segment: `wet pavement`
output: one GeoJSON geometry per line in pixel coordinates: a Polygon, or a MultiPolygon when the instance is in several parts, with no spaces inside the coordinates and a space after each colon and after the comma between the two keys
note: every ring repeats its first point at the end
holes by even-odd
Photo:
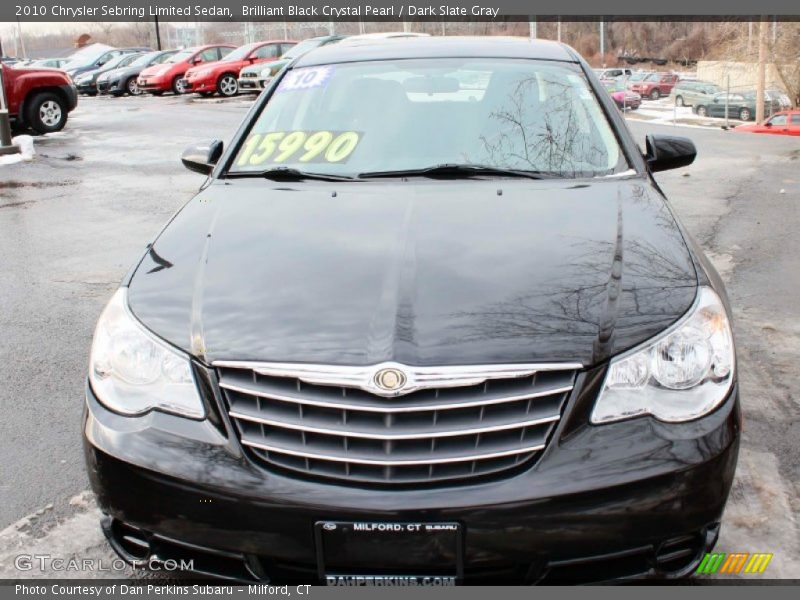
{"type": "MultiPolygon", "coordinates": [[[[252,101],[245,99],[218,101],[165,96],[130,98],[82,98],[63,133],[35,138],[35,160],[0,167],[0,380],[0,408],[4,412],[0,427],[0,578],[42,575],[35,570],[20,572],[14,566],[14,556],[38,547],[63,556],[112,556],[101,537],[84,469],[80,440],[80,415],[92,328],[105,302],[144,247],[202,183],[203,177],[183,169],[178,158],[189,143],[217,138],[229,140],[252,101]]],[[[800,138],[784,138],[630,121],[631,127],[640,142],[647,132],[687,135],[697,143],[700,157],[691,167],[657,176],[691,234],[698,239],[726,280],[734,312],[745,426],[739,467],[718,550],[775,553],[768,573],[773,577],[800,577],[800,541],[798,534],[800,471],[796,441],[800,435],[800,408],[796,391],[800,386],[800,273],[796,267],[800,244],[800,138]]]]}

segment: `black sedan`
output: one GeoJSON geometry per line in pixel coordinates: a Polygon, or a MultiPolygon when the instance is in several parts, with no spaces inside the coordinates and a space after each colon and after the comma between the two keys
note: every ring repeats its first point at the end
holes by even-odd
{"type": "Polygon", "coordinates": [[[736,466],[741,423],[730,312],[721,279],[675,216],[652,173],[691,164],[696,150],[686,138],[649,136],[645,154],[636,146],[622,116],[585,62],[569,46],[532,40],[434,37],[326,46],[294,59],[257,101],[229,145],[216,140],[186,150],[184,165],[207,176],[201,190],[148,246],[100,316],[93,342],[83,424],[86,460],[108,539],[120,556],[136,565],[181,558],[185,567],[239,581],[426,585],[490,581],[526,583],[688,575],[714,546],[736,466]]]}
{"type": "Polygon", "coordinates": [[[138,75],[141,71],[150,66],[163,63],[173,55],[177,53],[177,50],[168,50],[164,51],[154,51],[140,55],[127,65],[114,68],[105,72],[98,77],[96,84],[98,93],[103,94],[107,93],[117,97],[125,94],[136,95],[140,93],[137,82],[138,75]]]}
{"type": "Polygon", "coordinates": [[[127,67],[141,56],[143,53],[128,53],[114,57],[102,66],[96,69],[85,72],[75,77],[74,82],[77,89],[78,93],[90,96],[95,96],[98,92],[97,80],[106,73],[117,69],[127,67]]]}

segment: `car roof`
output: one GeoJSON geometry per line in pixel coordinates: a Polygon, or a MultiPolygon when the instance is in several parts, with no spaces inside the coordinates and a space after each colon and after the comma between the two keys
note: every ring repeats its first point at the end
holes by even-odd
{"type": "Polygon", "coordinates": [[[558,42],[518,37],[470,37],[440,36],[360,40],[345,44],[331,44],[310,51],[299,58],[294,65],[298,67],[347,62],[394,59],[419,58],[466,57],[475,58],[520,58],[578,62],[577,55],[567,46],[558,42]]]}

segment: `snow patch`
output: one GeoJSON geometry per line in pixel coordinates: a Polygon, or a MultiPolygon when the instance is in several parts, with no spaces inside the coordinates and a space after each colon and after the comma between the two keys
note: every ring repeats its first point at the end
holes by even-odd
{"type": "Polygon", "coordinates": [[[7,155],[0,155],[0,165],[14,164],[25,161],[32,161],[35,155],[34,143],[31,135],[20,135],[12,138],[12,144],[18,146],[20,151],[19,153],[7,155]]]}

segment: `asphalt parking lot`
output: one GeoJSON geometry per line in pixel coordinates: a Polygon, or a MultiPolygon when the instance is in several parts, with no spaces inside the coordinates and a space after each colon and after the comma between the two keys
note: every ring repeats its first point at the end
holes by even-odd
{"type": "MultiPolygon", "coordinates": [[[[246,97],[220,102],[168,96],[125,98],[82,98],[63,133],[35,139],[36,159],[0,168],[0,405],[3,411],[0,432],[0,579],[43,575],[37,568],[22,573],[15,568],[14,556],[43,550],[56,557],[111,556],[100,534],[84,468],[80,439],[80,420],[89,348],[94,324],[102,308],[134,260],[174,212],[191,197],[204,178],[183,169],[178,158],[186,145],[203,139],[229,139],[251,103],[246,97]]],[[[690,232],[706,250],[727,283],[734,314],[745,425],[737,478],[725,516],[719,550],[730,552],[771,552],[775,555],[767,573],[772,577],[800,577],[800,465],[796,441],[800,435],[800,304],[800,271],[796,268],[800,246],[800,139],[734,133],[711,128],[675,126],[634,119],[629,124],[640,142],[651,131],[692,137],[698,147],[699,159],[689,168],[661,174],[657,177],[690,232]]]]}

